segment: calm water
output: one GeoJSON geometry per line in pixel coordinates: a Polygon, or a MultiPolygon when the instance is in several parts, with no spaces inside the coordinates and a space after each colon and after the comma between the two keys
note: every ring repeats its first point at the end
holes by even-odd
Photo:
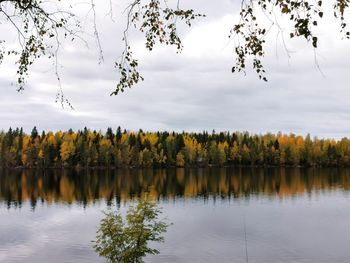
{"type": "Polygon", "coordinates": [[[246,228],[249,262],[328,262],[350,262],[350,170],[342,169],[200,169],[193,170],[176,169],[170,170],[132,170],[76,172],[72,171],[0,171],[0,262],[36,262],[105,262],[96,255],[91,247],[91,240],[93,240],[104,210],[108,207],[125,211],[132,198],[147,192],[158,199],[165,215],[173,224],[168,230],[163,244],[158,245],[162,254],[146,258],[148,262],[246,262],[244,221],[246,228]]]}

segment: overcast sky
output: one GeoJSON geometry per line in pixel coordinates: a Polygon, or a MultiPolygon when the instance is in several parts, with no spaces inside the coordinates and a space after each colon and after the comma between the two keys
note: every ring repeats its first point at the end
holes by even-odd
{"type": "MultiPolygon", "coordinates": [[[[182,4],[206,14],[207,18],[200,18],[189,30],[180,30],[185,47],[181,55],[177,54],[174,48],[158,47],[151,54],[145,50],[142,36],[137,33],[131,33],[132,45],[140,62],[140,68],[145,81],[117,96],[109,96],[116,86],[118,76],[113,67],[115,59],[121,54],[121,32],[125,25],[125,18],[121,14],[126,2],[116,0],[113,6],[115,23],[108,17],[108,1],[99,1],[97,25],[99,29],[105,60],[100,66],[98,62],[98,53],[95,40],[86,35],[89,48],[78,42],[64,42],[59,54],[60,72],[65,95],[74,106],[74,110],[67,108],[63,109],[55,100],[58,87],[50,61],[40,60],[32,67],[26,88],[23,93],[16,93],[16,87],[10,84],[15,80],[15,69],[11,63],[5,62],[0,67],[0,129],[6,130],[10,127],[23,127],[29,132],[35,124],[41,130],[80,129],[86,126],[92,129],[104,130],[108,127],[115,128],[119,125],[129,130],[153,130],[199,131],[206,130],[227,131],[248,131],[254,133],[277,132],[304,134],[309,133],[314,136],[339,138],[350,135],[350,59],[349,41],[341,40],[335,20],[331,18],[320,25],[319,33],[321,37],[317,52],[300,40],[287,41],[286,45],[291,54],[289,59],[275,31],[272,31],[266,45],[268,53],[264,61],[269,81],[265,83],[259,80],[252,71],[245,76],[231,73],[231,68],[234,64],[233,44],[228,38],[230,28],[237,22],[237,4],[230,0],[213,1],[185,0],[182,4]],[[324,75],[320,72],[315,63],[315,55],[317,60],[324,75]]],[[[93,17],[89,14],[83,27],[87,33],[91,32],[91,21],[93,17]]],[[[84,8],[79,7],[80,12],[85,13],[84,8]]]]}

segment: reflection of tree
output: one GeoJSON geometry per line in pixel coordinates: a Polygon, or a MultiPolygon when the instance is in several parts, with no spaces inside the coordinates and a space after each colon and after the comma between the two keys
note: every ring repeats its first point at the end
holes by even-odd
{"type": "Polygon", "coordinates": [[[25,201],[30,201],[34,208],[37,202],[56,203],[79,203],[85,206],[99,199],[104,199],[110,204],[115,197],[117,202],[124,201],[136,196],[142,196],[145,192],[154,198],[162,198],[173,199],[178,197],[193,198],[199,197],[218,196],[225,198],[239,198],[254,195],[273,196],[282,198],[323,190],[341,189],[350,190],[350,169],[246,169],[242,168],[236,169],[231,168],[193,169],[181,169],[158,169],[133,169],[117,170],[65,171],[60,170],[38,171],[31,170],[25,171],[6,171],[0,172],[0,200],[8,201],[8,205],[20,205],[25,201]]]}
{"type": "Polygon", "coordinates": [[[158,218],[161,212],[156,203],[149,200],[148,199],[144,200],[141,199],[135,206],[131,206],[127,212],[125,220],[124,221],[120,213],[114,212],[108,212],[101,221],[94,244],[95,251],[101,256],[106,258],[109,263],[141,263],[145,261],[141,260],[148,254],[159,254],[159,251],[150,247],[148,242],[160,242],[164,241],[162,234],[166,232],[168,224],[158,218]]]}

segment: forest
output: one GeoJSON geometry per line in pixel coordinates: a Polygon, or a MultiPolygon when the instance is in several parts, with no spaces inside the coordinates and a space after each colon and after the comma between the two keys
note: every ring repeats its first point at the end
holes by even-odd
{"type": "Polygon", "coordinates": [[[200,133],[188,132],[145,132],[141,130],[136,132],[123,130],[119,127],[114,131],[109,127],[105,133],[86,128],[76,131],[71,130],[54,132],[50,131],[39,133],[35,126],[29,134],[25,133],[22,128],[18,128],[0,132],[0,166],[11,168],[76,168],[103,167],[110,168],[133,167],[195,167],[218,166],[271,166],[340,167],[350,166],[350,138],[344,138],[340,140],[330,139],[320,139],[316,137],[277,133],[253,134],[246,132],[210,132],[204,131],[200,133]]]}

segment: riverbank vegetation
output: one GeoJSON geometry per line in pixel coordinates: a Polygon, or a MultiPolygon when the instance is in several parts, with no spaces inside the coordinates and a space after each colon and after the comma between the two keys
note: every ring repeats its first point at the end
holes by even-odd
{"type": "Polygon", "coordinates": [[[350,166],[350,139],[344,138],[340,140],[311,138],[311,135],[304,136],[268,133],[263,135],[250,134],[246,132],[212,132],[192,133],[184,132],[180,133],[172,132],[145,132],[141,130],[137,132],[127,131],[118,127],[115,132],[110,127],[105,134],[100,131],[93,131],[86,128],[76,131],[71,130],[54,132],[50,131],[39,134],[35,126],[31,133],[27,134],[21,129],[10,129],[6,132],[0,132],[0,166],[5,167],[47,168],[78,167],[172,167],[236,166],[242,165],[247,166],[350,166]]]}

